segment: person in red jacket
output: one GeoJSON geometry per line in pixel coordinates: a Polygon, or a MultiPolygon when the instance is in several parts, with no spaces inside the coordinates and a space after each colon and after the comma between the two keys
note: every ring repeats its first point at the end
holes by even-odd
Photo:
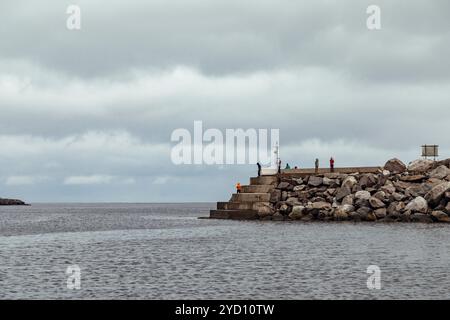
{"type": "Polygon", "coordinates": [[[330,159],[330,171],[333,172],[334,172],[334,162],[335,162],[332,156],[330,159]]]}

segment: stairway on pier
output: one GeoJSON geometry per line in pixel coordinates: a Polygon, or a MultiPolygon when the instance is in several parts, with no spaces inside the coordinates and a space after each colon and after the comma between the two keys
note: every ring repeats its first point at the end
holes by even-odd
{"type": "Polygon", "coordinates": [[[258,218],[258,211],[265,206],[270,206],[270,192],[276,188],[279,179],[274,174],[269,176],[263,176],[250,178],[250,184],[242,186],[241,193],[234,193],[228,202],[217,202],[217,210],[210,210],[210,218],[223,219],[245,219],[245,220],[258,218]]]}

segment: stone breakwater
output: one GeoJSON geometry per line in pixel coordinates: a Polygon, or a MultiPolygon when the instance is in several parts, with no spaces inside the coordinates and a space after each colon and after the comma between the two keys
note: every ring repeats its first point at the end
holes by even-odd
{"type": "Polygon", "coordinates": [[[209,218],[248,220],[289,220],[312,221],[358,221],[409,222],[450,222],[450,159],[439,161],[420,159],[412,162],[407,166],[398,159],[390,159],[383,167],[357,172],[342,173],[346,171],[338,169],[333,173],[303,173],[287,170],[276,176],[263,176],[250,179],[250,185],[242,187],[242,193],[232,195],[230,202],[217,202],[217,210],[211,210],[209,218]]]}

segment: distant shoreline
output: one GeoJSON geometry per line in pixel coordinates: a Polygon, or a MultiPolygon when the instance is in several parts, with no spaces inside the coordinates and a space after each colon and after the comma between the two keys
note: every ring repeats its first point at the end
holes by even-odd
{"type": "Polygon", "coordinates": [[[24,206],[30,205],[19,199],[14,199],[0,198],[0,206],[15,206],[19,205],[24,206]]]}

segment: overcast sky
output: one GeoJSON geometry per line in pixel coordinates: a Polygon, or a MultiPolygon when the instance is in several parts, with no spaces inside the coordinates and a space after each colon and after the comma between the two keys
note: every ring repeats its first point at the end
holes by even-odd
{"type": "Polygon", "coordinates": [[[355,0],[338,1],[246,0],[101,0],[42,1],[2,0],[0,6],[0,197],[21,198],[29,202],[94,201],[164,202],[187,201],[228,201],[236,181],[246,184],[255,171],[254,165],[203,166],[186,165],[176,166],[170,160],[172,130],[179,128],[193,129],[193,120],[202,120],[205,128],[279,128],[282,160],[294,166],[311,167],[317,156],[324,165],[332,154],[336,160],[336,166],[381,165],[389,158],[398,157],[407,162],[417,158],[422,144],[440,144],[442,158],[450,156],[449,122],[450,116],[450,2],[446,0],[375,1],[355,0]],[[66,9],[71,3],[81,7],[81,30],[71,31],[66,28],[66,9]],[[381,7],[381,30],[368,30],[366,9],[371,3],[381,7]]]}

